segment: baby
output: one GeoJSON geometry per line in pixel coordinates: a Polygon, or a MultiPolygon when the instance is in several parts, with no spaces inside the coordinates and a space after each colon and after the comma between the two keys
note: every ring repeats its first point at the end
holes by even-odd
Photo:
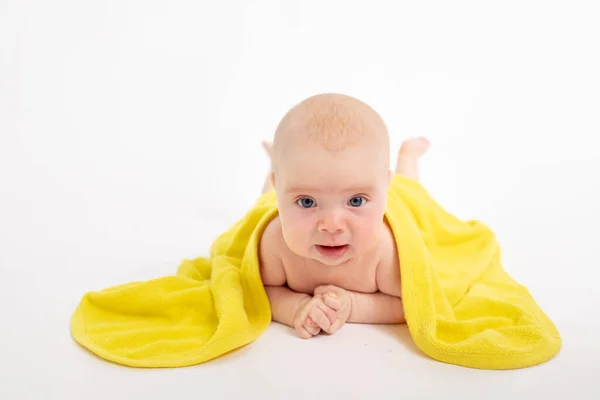
{"type": "MultiPolygon", "coordinates": [[[[401,294],[400,264],[393,234],[384,217],[389,184],[393,176],[389,159],[389,138],[385,122],[372,108],[357,99],[339,94],[322,94],[308,98],[288,111],[276,129],[273,143],[263,143],[271,159],[271,169],[262,193],[275,189],[278,205],[278,216],[268,224],[261,239],[259,251],[261,276],[271,305],[273,320],[293,327],[301,338],[310,338],[322,332],[333,334],[346,323],[405,323],[401,294]]],[[[418,180],[417,160],[427,150],[429,143],[424,139],[412,139],[403,143],[399,152],[395,173],[418,180]]]]}

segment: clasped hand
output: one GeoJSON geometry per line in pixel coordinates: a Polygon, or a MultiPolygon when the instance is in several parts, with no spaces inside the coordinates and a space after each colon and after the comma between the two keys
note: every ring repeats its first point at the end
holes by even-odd
{"type": "Polygon", "coordinates": [[[352,309],[352,293],[334,285],[324,285],[316,288],[312,297],[307,297],[301,300],[296,310],[294,321],[294,326],[296,331],[301,338],[307,339],[319,334],[322,331],[332,335],[346,323],[350,316],[352,309]]]}

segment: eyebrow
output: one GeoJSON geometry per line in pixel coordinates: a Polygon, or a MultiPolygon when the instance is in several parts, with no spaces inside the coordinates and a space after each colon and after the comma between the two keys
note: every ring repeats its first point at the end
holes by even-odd
{"type": "MultiPolygon", "coordinates": [[[[321,193],[325,191],[321,188],[306,186],[292,186],[284,188],[284,192],[293,194],[310,193],[321,193]]],[[[349,187],[338,191],[338,193],[368,193],[376,190],[373,185],[362,185],[360,186],[349,187]]]]}

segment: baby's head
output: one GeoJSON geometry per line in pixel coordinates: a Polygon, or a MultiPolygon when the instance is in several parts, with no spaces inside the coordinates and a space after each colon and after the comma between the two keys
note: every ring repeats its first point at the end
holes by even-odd
{"type": "Polygon", "coordinates": [[[288,247],[298,255],[316,260],[328,265],[338,265],[363,255],[374,249],[381,236],[389,183],[392,175],[389,166],[389,139],[386,126],[381,117],[369,106],[355,98],[338,94],[322,94],[308,98],[291,109],[284,117],[277,128],[273,143],[272,172],[271,179],[277,194],[279,213],[284,239],[288,247]]]}

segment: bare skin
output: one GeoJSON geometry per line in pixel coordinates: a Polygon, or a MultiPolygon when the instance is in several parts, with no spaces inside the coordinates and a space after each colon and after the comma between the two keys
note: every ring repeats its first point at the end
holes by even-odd
{"type": "MultiPolygon", "coordinates": [[[[337,107],[332,115],[322,112],[317,123],[310,107],[293,111],[284,120],[293,127],[301,127],[300,132],[284,133],[278,138],[279,155],[269,141],[262,144],[271,159],[272,170],[266,179],[263,192],[276,189],[279,203],[279,215],[268,224],[262,236],[259,250],[261,275],[271,305],[273,320],[292,327],[301,338],[308,339],[322,332],[333,334],[346,323],[392,324],[405,322],[401,296],[400,262],[392,233],[383,216],[388,184],[392,174],[380,160],[386,160],[387,131],[373,132],[384,126],[372,110],[351,99],[333,97],[331,101],[337,107]],[[335,139],[324,144],[305,141],[302,135],[314,126],[332,131],[314,133],[311,137],[335,139]],[[354,180],[369,189],[355,189],[354,180]],[[343,138],[335,138],[335,132],[344,131],[343,138]],[[349,109],[348,117],[337,110],[349,109]],[[344,129],[336,129],[339,123],[344,129]]],[[[399,152],[395,173],[418,180],[418,160],[430,145],[424,138],[404,141],[399,152]]],[[[325,97],[320,100],[327,108],[329,99],[325,97]]]]}
{"type": "MultiPolygon", "coordinates": [[[[420,137],[418,138],[410,139],[402,143],[401,147],[398,153],[397,163],[395,173],[418,181],[420,177],[418,169],[418,159],[428,150],[430,143],[426,138],[420,137]]],[[[262,191],[263,194],[274,189],[270,177],[271,170],[265,180],[262,191]]],[[[268,141],[263,141],[262,145],[268,156],[271,159],[273,155],[272,143],[268,141]]]]}
{"type": "MultiPolygon", "coordinates": [[[[303,338],[310,338],[323,331],[331,334],[341,328],[344,323],[401,323],[405,322],[401,301],[400,284],[400,274],[393,271],[399,270],[399,262],[393,236],[389,226],[384,223],[386,233],[379,252],[372,254],[372,258],[364,264],[349,264],[343,271],[325,270],[319,264],[297,256],[286,246],[283,238],[280,219],[276,217],[267,226],[261,244],[261,256],[266,257],[268,252],[273,259],[278,259],[282,267],[278,274],[271,274],[263,269],[263,279],[272,305],[274,321],[282,323],[296,329],[299,336],[303,338]],[[380,281],[386,275],[392,279],[387,286],[389,294],[382,292],[377,277],[377,268],[385,258],[390,261],[387,269],[380,272],[380,281]]],[[[418,159],[429,147],[428,141],[422,138],[405,141],[399,152],[395,173],[418,181],[418,159]]],[[[264,183],[263,193],[274,189],[268,177],[264,183]]],[[[263,142],[263,146],[270,157],[272,150],[270,142],[263,142]]]]}

